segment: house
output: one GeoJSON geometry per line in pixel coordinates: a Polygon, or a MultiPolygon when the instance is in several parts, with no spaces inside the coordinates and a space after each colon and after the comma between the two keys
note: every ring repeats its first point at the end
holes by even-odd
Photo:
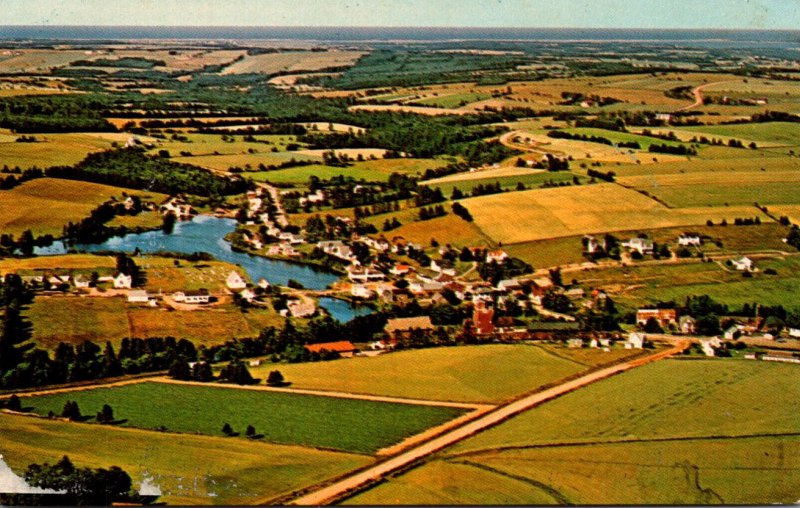
{"type": "Polygon", "coordinates": [[[270,284],[265,278],[261,278],[256,285],[260,288],[264,290],[268,290],[270,288],[270,284]]]}
{"type": "Polygon", "coordinates": [[[234,290],[240,290],[246,288],[247,285],[244,279],[235,271],[231,271],[228,276],[226,280],[226,284],[229,289],[234,290]]]}
{"type": "Polygon", "coordinates": [[[677,309],[638,309],[636,319],[637,325],[644,326],[650,318],[655,319],[662,328],[667,328],[671,326],[677,326],[677,309]]]}
{"type": "Polygon", "coordinates": [[[121,272],[114,276],[113,280],[113,284],[114,288],[119,289],[130,289],[132,286],[132,276],[128,275],[121,272]]]}
{"type": "Polygon", "coordinates": [[[313,301],[306,301],[295,300],[287,302],[287,306],[288,312],[292,317],[300,317],[298,318],[307,317],[313,315],[316,311],[316,307],[313,301]]]}
{"type": "Polygon", "coordinates": [[[585,292],[583,288],[577,287],[567,289],[563,294],[570,299],[581,299],[585,297],[585,292]]]}
{"type": "Polygon", "coordinates": [[[434,328],[429,316],[418,316],[420,317],[399,318],[389,319],[383,330],[388,335],[392,344],[402,341],[414,338],[418,334],[424,336],[428,336],[433,332],[434,328]]]}
{"type": "Polygon", "coordinates": [[[306,195],[307,196],[299,198],[299,203],[303,208],[307,204],[316,204],[324,202],[326,198],[324,191],[318,189],[315,193],[306,195]]]}
{"type": "Polygon", "coordinates": [[[579,338],[572,338],[567,340],[567,344],[568,348],[582,348],[583,346],[583,340],[579,338]]]}
{"type": "Polygon", "coordinates": [[[701,349],[706,356],[711,357],[715,357],[715,348],[719,348],[722,344],[718,337],[713,337],[715,338],[701,340],[700,345],[701,349]]]}
{"type": "Polygon", "coordinates": [[[347,274],[350,281],[356,283],[378,282],[385,280],[385,275],[381,272],[369,267],[356,267],[351,265],[347,269],[347,274]]]}
{"type": "Polygon", "coordinates": [[[353,284],[351,288],[351,295],[356,298],[369,299],[375,296],[375,292],[369,289],[365,285],[361,284],[353,284]]]}
{"type": "Polygon", "coordinates": [[[596,237],[589,235],[585,235],[583,238],[584,252],[588,254],[593,254],[602,253],[606,247],[604,238],[602,241],[598,241],[596,237]]]}
{"type": "Polygon", "coordinates": [[[749,258],[745,256],[737,260],[731,260],[732,265],[736,270],[741,271],[751,272],[755,270],[755,266],[753,261],[749,258]]]}
{"type": "Polygon", "coordinates": [[[490,262],[501,263],[510,257],[504,250],[493,250],[486,253],[486,262],[488,263],[490,262]]]}
{"type": "Polygon", "coordinates": [[[495,323],[495,333],[507,339],[509,338],[514,339],[522,339],[528,337],[527,328],[519,326],[521,322],[517,319],[511,316],[503,316],[498,318],[495,323]]]}
{"type": "Polygon", "coordinates": [[[248,302],[252,302],[255,299],[256,295],[254,291],[250,288],[246,288],[239,293],[240,298],[248,302]]]}
{"type": "Polygon", "coordinates": [[[487,307],[485,302],[480,300],[476,302],[473,310],[472,323],[473,328],[476,335],[488,335],[494,332],[493,318],[494,314],[494,309],[487,307]]]}
{"type": "Polygon", "coordinates": [[[668,123],[672,120],[672,115],[669,113],[658,113],[654,116],[656,120],[668,123]]]}
{"type": "Polygon", "coordinates": [[[185,220],[191,218],[192,215],[196,213],[194,209],[188,204],[177,198],[172,198],[160,206],[160,210],[163,216],[171,212],[172,212],[178,220],[185,220]]]}
{"type": "Polygon", "coordinates": [[[127,301],[130,303],[148,303],[149,298],[148,293],[144,290],[130,290],[127,295],[127,301]]]}
{"type": "Polygon", "coordinates": [[[438,282],[433,281],[427,282],[421,280],[417,280],[409,284],[408,288],[410,292],[417,295],[439,293],[444,289],[444,285],[438,282]]]}
{"type": "Polygon", "coordinates": [[[348,358],[354,356],[359,350],[349,341],[337,341],[335,342],[330,342],[314,344],[308,344],[303,347],[310,353],[321,354],[324,350],[332,353],[337,353],[342,357],[348,358]]]}
{"type": "Polygon", "coordinates": [[[54,286],[60,286],[65,284],[69,284],[70,279],[70,275],[52,275],[47,279],[50,284],[54,286]]]}
{"type": "Polygon", "coordinates": [[[89,287],[91,283],[90,279],[89,279],[82,275],[78,275],[72,279],[74,283],[76,288],[87,288],[89,287]]]}
{"type": "Polygon", "coordinates": [[[196,291],[179,291],[172,294],[173,300],[180,303],[193,304],[205,304],[210,302],[211,295],[209,293],[207,289],[200,289],[196,291]]]}
{"type": "Polygon", "coordinates": [[[741,335],[741,330],[736,326],[732,326],[724,331],[723,336],[724,340],[733,340],[738,339],[741,335]]]}
{"type": "Polygon", "coordinates": [[[504,280],[498,281],[497,288],[499,291],[508,292],[517,292],[522,290],[522,286],[517,279],[508,279],[504,280]]]}
{"type": "Polygon", "coordinates": [[[678,328],[680,333],[684,334],[691,335],[696,333],[696,321],[693,317],[689,316],[681,316],[678,322],[678,328]]]}
{"type": "Polygon", "coordinates": [[[647,335],[636,333],[635,332],[630,334],[628,338],[624,344],[625,349],[642,349],[647,335]]]}
{"type": "Polygon", "coordinates": [[[702,239],[700,233],[690,232],[686,232],[679,236],[678,241],[679,245],[684,246],[702,246],[702,239]]]}
{"type": "Polygon", "coordinates": [[[546,290],[538,285],[533,285],[535,286],[531,286],[531,292],[529,296],[530,301],[535,305],[542,305],[543,298],[546,294],[546,290]]]}
{"type": "Polygon", "coordinates": [[[452,276],[456,276],[456,271],[452,263],[452,262],[443,259],[441,260],[432,260],[430,265],[430,269],[437,272],[447,275],[452,276]]]}
{"type": "Polygon", "coordinates": [[[800,338],[800,329],[796,328],[790,328],[792,327],[788,328],[788,333],[789,337],[796,338],[800,338]]]}
{"type": "Polygon", "coordinates": [[[402,264],[398,263],[393,266],[390,270],[390,274],[397,276],[408,274],[412,268],[406,264],[402,264]]]}
{"type": "Polygon", "coordinates": [[[623,243],[622,245],[631,251],[635,251],[642,255],[651,254],[654,248],[654,243],[651,239],[635,237],[623,243]]]}

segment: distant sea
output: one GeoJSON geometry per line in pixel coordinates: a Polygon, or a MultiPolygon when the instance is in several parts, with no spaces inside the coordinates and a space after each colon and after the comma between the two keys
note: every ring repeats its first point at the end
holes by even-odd
{"type": "Polygon", "coordinates": [[[628,29],[515,28],[361,27],[245,27],[103,26],[0,26],[0,39],[33,40],[88,40],[185,39],[214,40],[294,40],[330,42],[410,41],[423,42],[486,40],[527,41],[644,41],[668,43],[687,43],[717,45],[787,45],[800,44],[800,30],[694,30],[628,29]]]}

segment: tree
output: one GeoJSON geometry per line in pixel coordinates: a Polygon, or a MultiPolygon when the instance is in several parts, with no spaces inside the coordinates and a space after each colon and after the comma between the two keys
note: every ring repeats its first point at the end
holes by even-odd
{"type": "Polygon", "coordinates": [[[659,323],[654,317],[650,317],[646,322],[643,328],[644,331],[648,333],[663,333],[663,329],[659,323]]]}
{"type": "Polygon", "coordinates": [[[278,386],[284,384],[285,381],[283,376],[280,371],[274,370],[269,373],[267,378],[266,383],[271,386],[278,386]]]}
{"type": "Polygon", "coordinates": [[[233,430],[229,423],[225,422],[221,430],[223,432],[222,433],[229,436],[233,434],[233,430]]]}
{"type": "Polygon", "coordinates": [[[12,411],[20,411],[22,410],[20,398],[15,394],[9,398],[4,400],[0,406],[12,411]]]}
{"type": "Polygon", "coordinates": [[[72,421],[79,421],[82,417],[78,404],[74,401],[67,401],[64,406],[62,410],[61,416],[67,418],[72,421]]]}
{"type": "Polygon", "coordinates": [[[232,361],[225,367],[221,370],[219,377],[220,380],[235,383],[241,385],[253,384],[254,380],[249,371],[242,361],[235,360],[237,361],[232,361]]]}
{"type": "Polygon", "coordinates": [[[27,343],[31,338],[31,324],[21,315],[21,306],[30,299],[30,294],[24,286],[20,277],[15,274],[7,274],[0,286],[0,303],[3,314],[0,323],[0,373],[13,369],[21,362],[26,352],[35,346],[31,343],[27,343]]]}
{"type": "Polygon", "coordinates": [[[181,380],[191,380],[193,376],[192,375],[192,370],[189,366],[188,362],[184,358],[180,357],[174,361],[169,370],[168,375],[174,379],[181,380]]]}
{"type": "Polygon", "coordinates": [[[206,382],[212,381],[214,377],[212,369],[209,363],[205,362],[196,362],[192,367],[192,377],[195,381],[206,382]]]}
{"type": "Polygon", "coordinates": [[[113,411],[110,405],[104,404],[101,411],[97,413],[96,418],[97,422],[107,424],[113,422],[114,418],[113,411]]]}
{"type": "Polygon", "coordinates": [[[246,429],[245,435],[251,438],[255,436],[255,429],[252,425],[248,425],[246,429]]]}
{"type": "Polygon", "coordinates": [[[177,220],[175,213],[170,211],[163,216],[161,230],[166,234],[170,234],[174,231],[174,227],[177,220]]]}

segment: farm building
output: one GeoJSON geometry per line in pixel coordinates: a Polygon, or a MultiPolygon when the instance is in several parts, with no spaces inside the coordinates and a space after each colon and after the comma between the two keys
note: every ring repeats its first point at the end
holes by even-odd
{"type": "Polygon", "coordinates": [[[739,259],[731,261],[732,265],[736,270],[741,271],[751,272],[755,270],[755,266],[753,261],[749,258],[745,256],[739,259]]]}
{"type": "Polygon", "coordinates": [[[366,286],[362,284],[353,284],[351,288],[351,295],[356,298],[370,299],[376,294],[366,286]]]}
{"type": "Polygon", "coordinates": [[[661,327],[677,326],[677,309],[638,309],[636,319],[637,325],[644,326],[650,318],[655,319],[661,327]]]}
{"type": "Polygon", "coordinates": [[[351,282],[357,282],[361,283],[382,281],[385,279],[385,275],[381,272],[369,267],[359,268],[361,267],[350,266],[347,270],[348,277],[351,282]]]}
{"type": "Polygon", "coordinates": [[[723,335],[724,339],[729,340],[734,340],[739,338],[742,334],[740,329],[736,326],[732,326],[724,331],[723,335]]]}
{"type": "Polygon", "coordinates": [[[678,326],[681,333],[690,335],[696,333],[696,321],[693,317],[689,316],[681,316],[678,322],[678,326]]]}
{"type": "Polygon", "coordinates": [[[190,304],[204,304],[209,303],[211,295],[209,293],[206,289],[201,289],[196,291],[179,291],[172,294],[172,297],[176,302],[190,304]]]}
{"type": "Polygon", "coordinates": [[[642,349],[647,335],[636,333],[631,333],[627,339],[624,344],[625,349],[642,349]]]}
{"type": "Polygon", "coordinates": [[[315,353],[319,354],[325,351],[337,353],[342,357],[348,358],[354,356],[358,350],[350,341],[338,341],[332,342],[305,345],[304,348],[310,353],[315,353]]]}
{"type": "Polygon", "coordinates": [[[90,286],[91,280],[86,277],[82,275],[78,275],[72,279],[74,283],[76,288],[87,288],[90,286]]]}
{"type": "Polygon", "coordinates": [[[625,241],[622,245],[631,251],[637,252],[643,255],[652,253],[654,248],[654,243],[652,240],[644,238],[640,238],[632,238],[626,242],[625,241]]]}
{"type": "Polygon", "coordinates": [[[287,303],[287,308],[292,317],[307,317],[313,315],[316,311],[316,307],[314,303],[310,301],[306,302],[295,300],[287,303]]]}
{"type": "Polygon", "coordinates": [[[148,293],[144,290],[133,290],[128,292],[127,297],[127,301],[130,303],[147,303],[149,299],[148,293]]]}
{"type": "Polygon", "coordinates": [[[494,329],[493,321],[494,309],[487,307],[485,301],[479,300],[474,307],[472,319],[473,328],[476,335],[488,335],[493,333],[494,329]]]}
{"type": "Polygon", "coordinates": [[[384,329],[385,333],[389,336],[391,343],[395,344],[400,341],[412,339],[418,334],[424,336],[428,336],[434,331],[434,326],[428,316],[418,316],[420,317],[399,318],[389,319],[384,329]]]}
{"type": "Polygon", "coordinates": [[[409,265],[405,264],[398,263],[390,270],[390,274],[398,276],[408,274],[411,268],[409,265]]]}
{"type": "Polygon", "coordinates": [[[702,239],[700,233],[690,232],[686,232],[679,236],[678,241],[679,245],[684,246],[702,246],[702,239]]]}
{"type": "Polygon", "coordinates": [[[509,258],[508,254],[503,250],[493,250],[486,253],[486,263],[491,262],[500,263],[504,261],[509,258]]]}
{"type": "Polygon", "coordinates": [[[226,284],[228,288],[234,290],[238,290],[246,288],[246,283],[244,279],[235,271],[231,271],[228,276],[226,280],[226,284]]]}
{"type": "Polygon", "coordinates": [[[113,277],[113,284],[114,288],[119,289],[130,289],[132,286],[132,277],[129,275],[123,273],[119,273],[113,277]]]}

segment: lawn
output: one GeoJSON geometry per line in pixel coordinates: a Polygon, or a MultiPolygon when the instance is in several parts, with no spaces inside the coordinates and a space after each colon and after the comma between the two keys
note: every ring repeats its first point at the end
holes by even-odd
{"type": "Polygon", "coordinates": [[[52,464],[66,454],[79,467],[106,468],[117,464],[131,475],[134,488],[138,488],[144,477],[150,476],[163,493],[157,501],[175,505],[199,505],[218,504],[225,505],[254,504],[265,498],[277,497],[369,463],[370,458],[360,455],[222,437],[153,432],[136,429],[93,425],[77,425],[37,418],[0,414],[0,434],[3,438],[0,448],[5,462],[18,474],[23,474],[29,464],[47,462],[52,464]]]}
{"type": "Polygon", "coordinates": [[[76,400],[83,414],[94,415],[105,403],[112,406],[116,418],[127,420],[121,426],[155,429],[163,425],[171,431],[219,436],[224,423],[229,423],[235,431],[243,433],[247,425],[253,425],[265,441],[281,444],[292,444],[369,454],[462,414],[463,410],[457,408],[414,405],[307,395],[301,395],[208,386],[180,385],[148,382],[139,384],[26,398],[22,403],[33,407],[36,413],[47,414],[51,410],[59,414],[66,400],[76,400]],[[156,405],[151,404],[153,400],[161,401],[156,405]]]}
{"type": "Polygon", "coordinates": [[[437,459],[348,500],[348,504],[374,504],[381,500],[401,504],[500,504],[509,503],[532,504],[766,504],[795,502],[800,496],[800,437],[777,434],[800,432],[800,419],[792,404],[800,394],[800,370],[794,365],[718,360],[664,360],[615,376],[541,405],[441,452],[437,459]]]}
{"type": "MultiPolygon", "coordinates": [[[[496,403],[581,371],[585,368],[580,364],[548,353],[536,346],[520,345],[482,345],[394,352],[374,357],[361,357],[325,362],[281,365],[280,370],[293,387],[354,392],[360,393],[435,400],[496,403]]],[[[268,364],[250,371],[262,378],[275,367],[268,364]]]]}
{"type": "Polygon", "coordinates": [[[766,222],[770,220],[753,207],[741,207],[669,209],[655,201],[637,192],[618,185],[600,184],[541,189],[491,195],[467,199],[461,202],[473,215],[475,224],[492,239],[506,244],[592,233],[681,226],[700,225],[711,219],[718,223],[723,217],[730,222],[737,217],[759,217],[766,222]],[[515,220],[502,220],[498,218],[511,217],[515,220]]]}
{"type": "Polygon", "coordinates": [[[0,192],[0,232],[18,235],[29,228],[35,235],[50,234],[58,236],[62,233],[62,227],[69,222],[77,222],[90,214],[91,210],[113,197],[120,198],[124,192],[142,196],[143,200],[159,200],[164,196],[153,193],[142,193],[105,185],[77,181],[48,178],[41,178],[29,181],[10,190],[0,192]]]}

